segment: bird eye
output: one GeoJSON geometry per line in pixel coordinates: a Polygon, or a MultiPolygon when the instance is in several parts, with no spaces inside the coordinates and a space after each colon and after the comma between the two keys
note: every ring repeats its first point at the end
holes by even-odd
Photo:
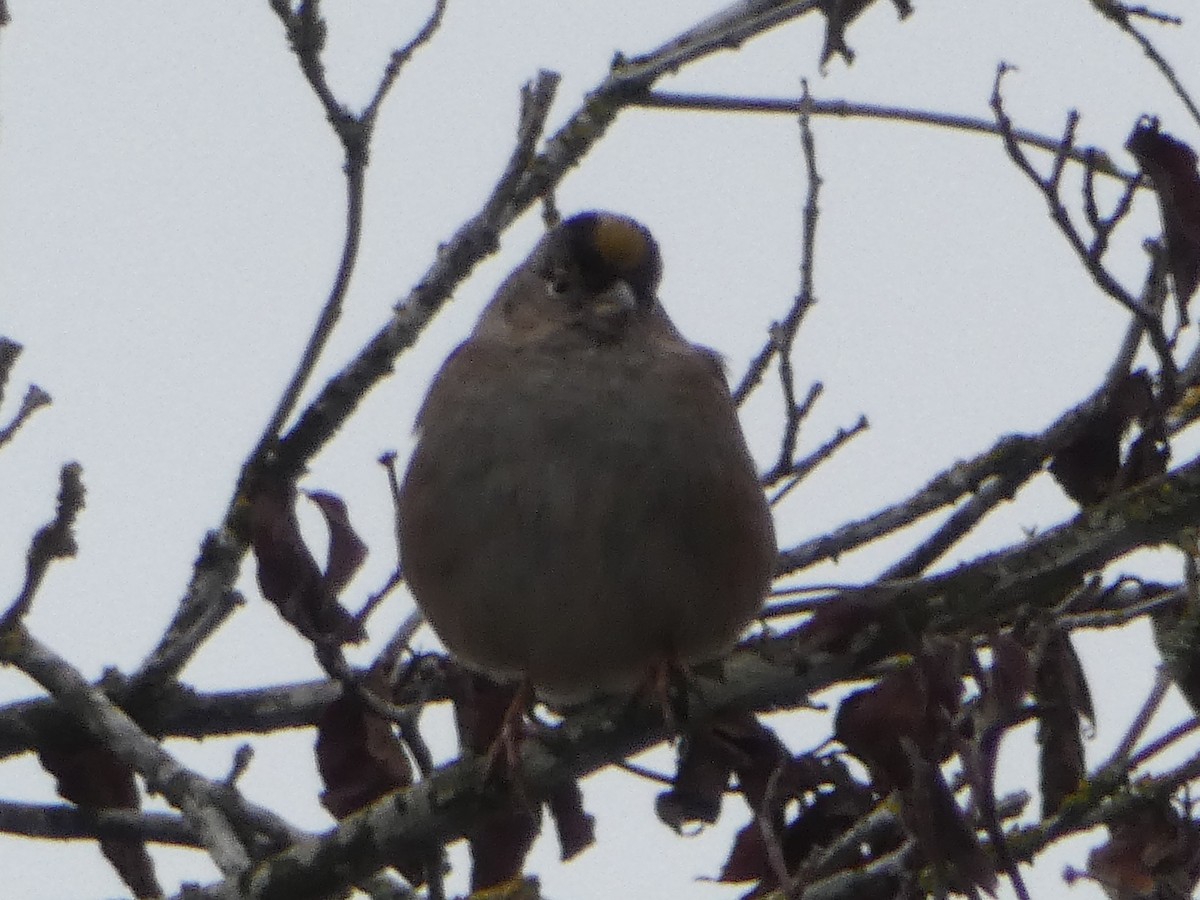
{"type": "Polygon", "coordinates": [[[563,272],[557,273],[550,273],[547,279],[548,286],[551,292],[558,295],[562,295],[568,292],[570,288],[570,281],[563,272]]]}

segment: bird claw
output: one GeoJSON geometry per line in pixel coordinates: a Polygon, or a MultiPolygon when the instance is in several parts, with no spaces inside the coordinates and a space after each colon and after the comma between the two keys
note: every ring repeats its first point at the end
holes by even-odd
{"type": "Polygon", "coordinates": [[[651,706],[656,706],[662,714],[665,727],[672,733],[679,733],[690,719],[690,674],[685,666],[675,658],[665,657],[653,662],[639,692],[639,696],[644,696],[651,706]]]}
{"type": "MultiPolygon", "coordinates": [[[[520,745],[525,736],[524,717],[533,700],[533,689],[526,679],[517,688],[502,717],[484,757],[484,771],[487,778],[503,775],[510,776],[520,772],[520,745]]],[[[519,779],[510,778],[516,787],[520,790],[519,779]]]]}

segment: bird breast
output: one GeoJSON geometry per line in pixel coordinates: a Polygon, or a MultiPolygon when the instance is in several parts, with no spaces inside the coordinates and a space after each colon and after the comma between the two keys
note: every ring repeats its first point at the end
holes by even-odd
{"type": "Polygon", "coordinates": [[[670,657],[686,663],[724,653],[758,609],[769,580],[775,549],[770,519],[722,377],[707,352],[685,345],[676,352],[638,353],[599,346],[572,353],[513,352],[468,342],[451,357],[436,380],[419,421],[420,436],[403,493],[400,547],[409,584],[443,643],[466,664],[499,678],[527,677],[550,693],[583,697],[635,687],[650,663],[670,657]]]}

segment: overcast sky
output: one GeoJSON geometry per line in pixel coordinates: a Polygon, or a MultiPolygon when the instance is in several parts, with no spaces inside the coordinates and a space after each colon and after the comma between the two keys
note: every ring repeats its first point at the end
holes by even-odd
{"type": "MultiPolygon", "coordinates": [[[[88,493],[76,560],[53,569],[28,620],[31,629],[93,678],[107,665],[133,670],[160,635],[186,585],[202,534],[220,521],[238,471],[295,365],[336,269],[343,221],[341,152],[266,2],[200,5],[133,0],[119,4],[12,3],[13,22],[0,35],[0,333],[25,344],[0,422],[30,380],[55,397],[0,456],[0,606],[19,591],[29,537],[52,513],[60,464],[80,460],[88,493]]],[[[1096,387],[1113,356],[1127,317],[1082,274],[1034,191],[993,138],[904,125],[818,118],[814,123],[822,189],[815,278],[818,300],[797,340],[798,379],[826,385],[801,441],[810,450],[865,413],[872,426],[777,509],[780,544],[787,547],[905,496],[938,471],[989,446],[1000,433],[1040,429],[1096,387]]],[[[602,79],[615,50],[632,56],[652,49],[721,4],[452,0],[440,35],[415,58],[386,104],[373,145],[362,252],[343,318],[306,397],[353,355],[492,187],[511,149],[521,86],[544,67],[563,74],[552,128],[602,79]]],[[[661,89],[794,98],[804,77],[815,95],[985,117],[999,61],[1019,67],[1004,83],[1009,112],[1021,127],[1057,136],[1069,108],[1082,112],[1079,135],[1134,168],[1121,144],[1143,112],[1197,146],[1200,133],[1140,50],[1083,2],[919,5],[904,23],[880,1],[848,32],[858,60],[817,71],[824,24],[812,16],[661,82],[661,89]]],[[[666,263],[661,299],[686,335],[725,354],[736,377],[796,293],[805,178],[794,119],[639,110],[627,112],[557,194],[563,212],[600,206],[640,217],[658,236],[666,263]]],[[[542,227],[536,211],[527,214],[313,466],[303,485],[341,493],[373,554],[347,596],[352,606],[380,585],[394,565],[390,501],[376,457],[387,448],[407,453],[413,414],[432,373],[542,227]]],[[[690,840],[673,837],[653,817],[655,786],[613,771],[586,783],[600,843],[573,863],[559,865],[552,837],[529,862],[551,897],[613,897],[615,877],[629,896],[736,897],[739,890],[692,883],[717,871],[745,809],[730,802],[722,826],[690,840]]],[[[202,690],[318,678],[310,650],[258,596],[251,573],[241,583],[250,601],[183,673],[202,690]]],[[[390,49],[406,41],[426,14],[424,3],[329,2],[328,73],[337,96],[356,110],[369,98],[390,49]]],[[[93,847],[0,839],[6,894],[30,899],[117,896],[123,888],[93,847]]],[[[1084,641],[1102,710],[1089,758],[1104,758],[1154,677],[1144,632],[1137,628],[1084,641]]],[[[310,731],[261,742],[243,784],[250,795],[313,831],[331,824],[318,802],[310,731]]],[[[962,544],[947,565],[1065,519],[1075,508],[1044,478],[962,544]]],[[[802,574],[805,582],[869,580],[920,536],[914,533],[802,574]]],[[[1145,265],[1141,241],[1158,233],[1157,209],[1144,196],[1114,247],[1114,267],[1135,290],[1145,265]]],[[[1195,95],[1200,89],[1195,22],[1176,29],[1143,25],[1195,95]]],[[[52,801],[52,780],[29,758],[0,763],[0,798],[52,801]]],[[[745,424],[761,463],[774,460],[779,401],[772,385],[746,409],[745,424]]],[[[164,886],[216,876],[202,854],[155,850],[164,886]]],[[[171,747],[213,777],[226,772],[236,741],[171,747]]],[[[810,750],[829,732],[827,719],[811,713],[781,724],[794,751],[810,750]]],[[[1087,842],[1056,853],[1037,871],[1041,897],[1056,894],[1063,863],[1085,864],[1087,842]]],[[[374,647],[410,609],[401,595],[372,621],[374,647]]],[[[19,672],[0,670],[0,701],[37,693],[19,672]]],[[[1192,3],[1164,0],[1163,11],[1193,15],[1192,3]]],[[[1006,774],[1009,789],[1029,779],[1029,765],[1006,774]]]]}

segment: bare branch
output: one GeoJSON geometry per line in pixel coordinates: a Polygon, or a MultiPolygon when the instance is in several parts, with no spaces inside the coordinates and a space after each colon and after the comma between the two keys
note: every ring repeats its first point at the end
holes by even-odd
{"type": "Polygon", "coordinates": [[[987,514],[1003,501],[1011,499],[1017,489],[1036,474],[1036,470],[1024,468],[1016,471],[1007,477],[993,476],[984,481],[969,499],[958,509],[929,537],[903,559],[892,565],[881,575],[881,580],[886,581],[911,578],[922,573],[972,530],[987,514]]]}
{"type": "Polygon", "coordinates": [[[1196,124],[1200,126],[1200,109],[1178,77],[1173,68],[1146,36],[1135,27],[1132,20],[1136,16],[1150,19],[1162,24],[1179,25],[1183,23],[1177,18],[1151,11],[1144,7],[1133,7],[1127,6],[1117,0],[1093,0],[1093,6],[1120,29],[1134,39],[1159,71],[1188,111],[1196,124]]]}
{"type": "MultiPolygon", "coordinates": [[[[27,389],[19,409],[9,424],[0,428],[0,448],[9,443],[20,428],[37,410],[52,403],[50,395],[38,386],[30,385],[27,389]]],[[[18,357],[23,349],[22,345],[0,335],[0,402],[2,402],[9,377],[18,357]]]]}
{"type": "Polygon", "coordinates": [[[864,415],[851,428],[839,428],[835,434],[806,457],[794,461],[788,470],[777,477],[781,479],[786,478],[786,482],[771,496],[770,502],[773,507],[784,499],[788,493],[821,464],[828,460],[844,445],[852,439],[867,430],[870,424],[864,415]]]}
{"type": "Polygon", "coordinates": [[[78,550],[74,535],[74,523],[84,504],[85,491],[81,479],[82,467],[75,462],[64,465],[60,471],[60,484],[55,518],[36,533],[27,554],[26,576],[21,592],[0,619],[0,635],[4,635],[18,623],[29,611],[36,593],[51,563],[56,560],[74,557],[78,550]]]}
{"type": "Polygon", "coordinates": [[[449,0],[435,0],[433,9],[423,26],[409,42],[392,53],[387,66],[374,95],[365,108],[361,117],[363,121],[373,124],[376,120],[380,106],[397,79],[404,66],[409,62],[416,52],[430,42],[440,28],[449,0]]]}
{"type": "MultiPolygon", "coordinates": [[[[810,115],[820,117],[875,119],[975,133],[1004,136],[995,121],[976,117],[901,107],[852,102],[844,100],[822,100],[811,98],[807,103],[803,100],[748,97],[652,91],[634,101],[639,106],[686,111],[787,115],[798,115],[806,104],[810,115]]],[[[1070,147],[1066,157],[1079,164],[1092,167],[1096,172],[1143,188],[1140,174],[1119,169],[1104,153],[1093,148],[1070,147]]],[[[1013,129],[1012,136],[1020,144],[1056,154],[1062,151],[1061,140],[1022,129],[1013,129]]]]}
{"type": "Polygon", "coordinates": [[[56,839],[137,838],[162,844],[203,849],[203,845],[183,818],[177,814],[116,809],[86,811],[74,806],[26,804],[7,801],[0,804],[0,832],[29,837],[56,839]]]}
{"type": "Polygon", "coordinates": [[[229,790],[222,791],[222,802],[217,799],[218,787],[183,767],[99,690],[87,682],[70,664],[32,637],[22,624],[14,623],[0,645],[0,659],[22,670],[45,689],[109,750],[134,767],[152,790],[160,793],[182,812],[190,827],[194,828],[220,870],[230,876],[237,876],[250,865],[250,858],[221,807],[231,794],[229,790]]]}
{"type": "Polygon", "coordinates": [[[0,402],[2,402],[9,377],[18,357],[24,348],[21,344],[6,337],[0,335],[0,402]]]}
{"type": "Polygon", "coordinates": [[[38,386],[30,385],[14,418],[8,425],[0,429],[0,448],[9,443],[20,428],[38,409],[50,405],[52,401],[51,396],[38,386]]]}
{"type": "MultiPolygon", "coordinates": [[[[1177,389],[1177,373],[1167,337],[1164,333],[1160,316],[1131,295],[1089,250],[1089,246],[1078,232],[1060,198],[1060,181],[1064,162],[1074,144],[1074,136],[1077,113],[1071,114],[1050,176],[1045,178],[1039,175],[1021,149],[1014,135],[1012,123],[1004,109],[1000,89],[1003,76],[1012,68],[1002,63],[997,69],[991,103],[1007,151],[1011,159],[1042,193],[1053,220],[1097,285],[1107,294],[1131,312],[1141,323],[1160,362],[1163,397],[1168,405],[1174,401],[1177,389]]],[[[1092,246],[1104,246],[1098,240],[1092,246]]]]}

